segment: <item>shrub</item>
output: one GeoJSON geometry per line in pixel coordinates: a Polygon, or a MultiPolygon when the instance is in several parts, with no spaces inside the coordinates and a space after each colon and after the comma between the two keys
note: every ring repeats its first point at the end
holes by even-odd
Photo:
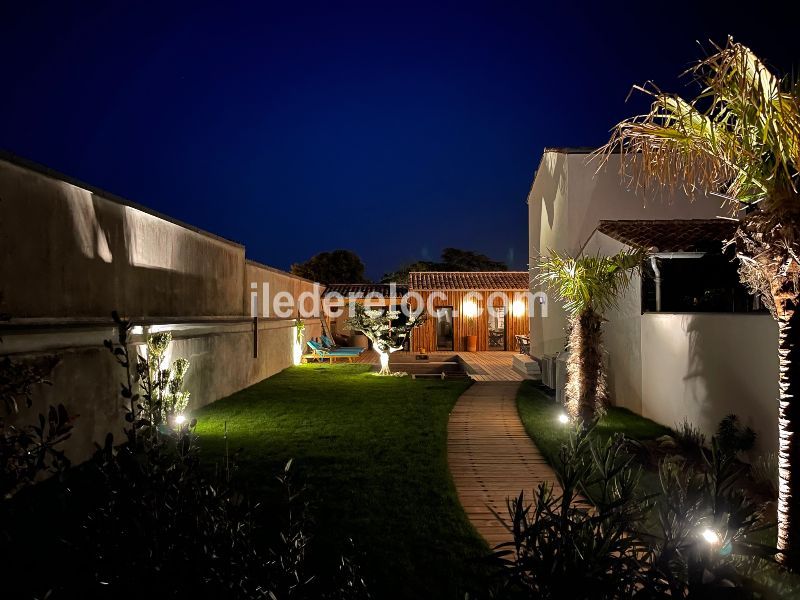
{"type": "Polygon", "coordinates": [[[369,596],[355,564],[347,558],[340,558],[336,577],[320,580],[307,558],[310,537],[303,490],[293,485],[290,462],[278,477],[284,494],[283,509],[270,512],[250,500],[234,485],[230,457],[226,455],[225,468],[212,474],[201,467],[194,420],[178,423],[169,418],[186,397],[181,384],[189,362],[175,361],[169,369],[162,364],[171,339],[167,333],[148,337],[148,357],[129,352],[131,324],[116,315],[118,338],[105,344],[126,374],[120,390],[125,402],[124,440],[119,444],[109,433],[91,461],[72,480],[65,497],[72,498],[71,513],[81,526],[77,528],[66,526],[53,535],[58,537],[62,555],[54,559],[50,538],[46,555],[39,549],[40,539],[31,550],[30,530],[23,529],[16,539],[4,531],[4,542],[17,548],[17,555],[3,565],[20,569],[37,569],[25,557],[33,553],[41,560],[48,555],[47,569],[37,570],[34,580],[22,575],[4,590],[27,586],[21,593],[28,597],[203,598],[259,599],[364,598],[369,596]]]}
{"type": "Polygon", "coordinates": [[[768,501],[777,501],[778,497],[778,483],[779,479],[778,468],[778,460],[777,455],[773,452],[768,452],[756,458],[753,462],[750,467],[749,475],[755,490],[761,497],[768,501]]]}
{"type": "Polygon", "coordinates": [[[735,414],[728,414],[719,424],[716,436],[721,450],[736,455],[742,452],[746,452],[752,449],[756,440],[756,433],[749,427],[742,425],[735,414]]]}
{"type": "Polygon", "coordinates": [[[661,494],[647,497],[638,492],[640,472],[619,436],[601,444],[588,442],[589,431],[574,430],[555,467],[560,493],[547,483],[539,485],[532,504],[526,504],[523,494],[508,503],[508,526],[514,540],[496,547],[493,557],[501,566],[502,593],[515,597],[594,599],[719,597],[754,598],[765,592],[755,576],[774,565],[775,550],[753,542],[751,536],[763,529],[757,505],[749,500],[737,483],[745,466],[720,448],[715,437],[702,469],[677,456],[660,464],[661,494]],[[654,531],[647,519],[652,509],[657,518],[654,531]]]}
{"type": "Polygon", "coordinates": [[[16,421],[21,420],[20,412],[32,408],[32,390],[38,385],[48,384],[47,375],[53,365],[52,361],[43,364],[25,363],[7,357],[0,360],[0,395],[6,415],[0,417],[0,497],[8,499],[45,473],[60,473],[66,470],[70,464],[61,447],[62,443],[69,438],[73,421],[62,404],[48,407],[47,416],[40,413],[35,424],[13,425],[7,420],[14,415],[16,421]]]}
{"type": "Polygon", "coordinates": [[[493,556],[502,566],[501,575],[505,585],[504,592],[513,595],[519,593],[538,598],[611,598],[629,596],[645,583],[640,554],[645,547],[642,539],[633,533],[651,504],[649,500],[636,494],[639,474],[630,464],[630,459],[622,451],[621,437],[610,440],[603,446],[590,446],[587,430],[580,429],[571,436],[569,445],[563,447],[556,471],[561,492],[557,493],[551,484],[541,483],[535,493],[533,505],[526,505],[524,493],[508,502],[509,521],[505,524],[513,534],[513,541],[497,547],[493,556]],[[598,490],[588,502],[584,494],[590,488],[598,490]]]}

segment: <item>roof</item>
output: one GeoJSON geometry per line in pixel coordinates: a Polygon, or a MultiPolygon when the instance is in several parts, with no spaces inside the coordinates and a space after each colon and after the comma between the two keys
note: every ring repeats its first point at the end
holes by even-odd
{"type": "Polygon", "coordinates": [[[545,147],[544,152],[545,153],[549,152],[565,154],[590,154],[598,150],[598,147],[584,146],[580,146],[576,147],[545,147]]]}
{"type": "Polygon", "coordinates": [[[384,297],[393,298],[399,298],[406,294],[409,289],[405,286],[394,286],[395,295],[391,295],[391,284],[382,284],[365,283],[361,284],[328,284],[322,295],[324,296],[330,293],[338,293],[347,298],[350,294],[365,296],[370,293],[377,293],[384,297]]]}
{"type": "Polygon", "coordinates": [[[737,226],[737,221],[725,219],[687,219],[683,220],[601,220],[597,228],[598,231],[629,246],[650,249],[656,252],[696,252],[721,251],[721,243],[732,237],[737,226]]]}
{"type": "Polygon", "coordinates": [[[530,285],[530,279],[528,271],[493,271],[471,272],[437,271],[427,272],[409,272],[409,289],[414,290],[528,290],[530,285]]]}

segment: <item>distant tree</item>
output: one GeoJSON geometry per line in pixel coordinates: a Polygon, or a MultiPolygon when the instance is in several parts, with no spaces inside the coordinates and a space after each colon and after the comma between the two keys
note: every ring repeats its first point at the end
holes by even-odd
{"type": "Polygon", "coordinates": [[[350,250],[341,249],[317,254],[305,262],[292,264],[291,270],[293,274],[325,284],[344,283],[363,283],[368,282],[365,276],[365,267],[359,256],[350,250]]]}
{"type": "Polygon", "coordinates": [[[442,263],[427,261],[417,261],[405,264],[401,266],[395,271],[385,273],[381,279],[381,283],[387,283],[408,284],[409,272],[416,271],[431,271],[446,270],[442,263]]]}
{"type": "Polygon", "coordinates": [[[442,262],[448,266],[447,270],[458,271],[507,271],[508,267],[505,263],[493,260],[483,254],[472,251],[453,248],[444,248],[441,254],[442,262]]]}
{"type": "Polygon", "coordinates": [[[507,265],[500,261],[496,261],[483,254],[472,251],[449,247],[442,250],[440,261],[417,261],[403,265],[396,270],[383,275],[381,282],[386,283],[394,282],[400,284],[406,284],[408,280],[408,273],[414,271],[508,271],[507,265]]]}

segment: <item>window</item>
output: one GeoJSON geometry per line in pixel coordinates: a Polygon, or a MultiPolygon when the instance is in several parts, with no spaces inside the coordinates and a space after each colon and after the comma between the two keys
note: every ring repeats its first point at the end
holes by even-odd
{"type": "Polygon", "coordinates": [[[645,261],[642,273],[642,312],[753,312],[763,310],[757,298],[749,293],[739,280],[736,262],[730,256],[719,254],[708,254],[699,256],[690,255],[669,257],[655,257],[658,274],[649,260],[645,261]]]}

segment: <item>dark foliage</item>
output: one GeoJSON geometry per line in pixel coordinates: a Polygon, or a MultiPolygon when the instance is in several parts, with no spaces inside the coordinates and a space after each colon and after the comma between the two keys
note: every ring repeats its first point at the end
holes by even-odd
{"type": "Polygon", "coordinates": [[[284,493],[283,510],[269,513],[238,490],[232,481],[233,463],[227,455],[224,468],[212,474],[201,467],[194,420],[170,424],[162,407],[164,375],[143,357],[129,352],[131,324],[115,315],[119,336],[105,344],[127,375],[121,387],[125,410],[124,440],[118,445],[109,433],[91,461],[74,474],[67,489],[55,490],[75,527],[48,514],[47,522],[58,522],[57,531],[44,534],[47,552],[38,551],[39,561],[47,557],[49,568],[40,571],[23,558],[31,543],[27,527],[3,535],[7,542],[18,545],[21,551],[15,558],[20,573],[36,570],[36,578],[16,580],[16,597],[209,598],[256,599],[364,598],[369,596],[352,560],[340,559],[337,578],[322,580],[314,575],[306,558],[310,540],[303,490],[293,485],[289,463],[278,478],[284,493]]]}
{"type": "Polygon", "coordinates": [[[455,271],[459,272],[466,271],[508,271],[507,265],[500,261],[496,261],[483,254],[472,251],[453,248],[446,248],[442,251],[440,261],[415,261],[403,265],[393,272],[385,273],[381,279],[382,283],[391,283],[406,284],[408,280],[408,274],[412,271],[455,271]]]}
{"type": "Polygon", "coordinates": [[[735,455],[740,452],[746,452],[752,449],[756,440],[756,433],[749,427],[743,426],[735,414],[728,414],[719,424],[716,436],[721,450],[730,454],[735,455]]]}
{"type": "Polygon", "coordinates": [[[670,455],[676,455],[681,456],[688,460],[695,466],[703,466],[707,450],[706,447],[706,437],[700,430],[688,421],[688,419],[684,419],[680,424],[676,425],[672,435],[665,435],[658,439],[659,446],[663,453],[670,455]]]}
{"type": "Polygon", "coordinates": [[[368,281],[365,277],[365,267],[359,256],[352,251],[340,249],[328,252],[319,253],[303,263],[296,263],[291,266],[291,273],[324,284],[347,283],[363,283],[368,281]]]}
{"type": "Polygon", "coordinates": [[[704,470],[700,471],[681,460],[664,461],[660,467],[661,493],[645,496],[639,490],[640,474],[619,435],[603,443],[591,441],[591,429],[577,428],[555,466],[560,490],[544,483],[535,490],[533,504],[526,504],[524,494],[509,502],[509,518],[507,524],[514,540],[497,548],[493,558],[501,563],[499,596],[514,597],[592,599],[647,598],[756,598],[779,597],[757,583],[759,572],[773,568],[775,551],[751,540],[763,528],[757,506],[749,501],[738,485],[743,465],[729,454],[721,451],[715,438],[704,470]],[[656,533],[646,530],[647,518],[654,510],[658,517],[656,533]]]}
{"type": "Polygon", "coordinates": [[[19,424],[25,417],[25,412],[32,407],[32,390],[38,385],[49,384],[46,377],[53,363],[49,362],[37,364],[20,362],[7,357],[0,359],[0,389],[5,415],[0,418],[0,497],[9,498],[26,486],[34,482],[39,475],[45,473],[62,473],[70,464],[60,446],[70,435],[73,420],[63,405],[49,406],[46,415],[40,413],[34,424],[19,424]],[[9,421],[12,416],[16,425],[9,421]]]}

